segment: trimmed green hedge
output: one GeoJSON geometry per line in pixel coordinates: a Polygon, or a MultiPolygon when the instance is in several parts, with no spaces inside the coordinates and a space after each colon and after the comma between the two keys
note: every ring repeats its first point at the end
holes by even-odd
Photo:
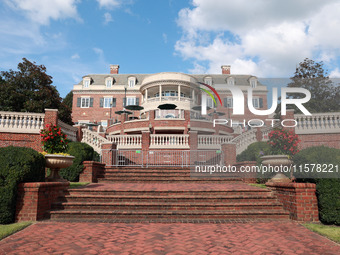
{"type": "MultiPolygon", "coordinates": [[[[297,182],[309,182],[316,183],[317,191],[318,203],[320,220],[326,224],[333,224],[340,225],[340,173],[334,172],[332,178],[327,179],[317,178],[305,178],[309,176],[301,176],[297,175],[297,182]]],[[[317,147],[313,147],[302,150],[294,156],[293,160],[295,165],[314,164],[331,164],[340,166],[340,150],[323,146],[319,146],[317,147]]]]}
{"type": "Polygon", "coordinates": [[[261,157],[260,153],[261,151],[265,153],[270,150],[270,146],[265,142],[255,142],[247,147],[247,149],[237,156],[237,162],[248,161],[257,161],[258,163],[261,162],[260,156],[261,157]]]}
{"type": "Polygon", "coordinates": [[[8,146],[10,147],[0,148],[0,224],[8,224],[14,222],[17,188],[18,183],[23,182],[37,182],[44,181],[45,175],[45,160],[43,155],[30,148],[8,146]]]}
{"type": "Polygon", "coordinates": [[[99,160],[98,154],[94,151],[92,147],[84,143],[78,142],[73,142],[68,145],[70,146],[69,147],[67,153],[75,157],[74,162],[73,160],[73,165],[67,168],[61,169],[59,173],[61,177],[68,180],[69,181],[75,182],[79,181],[79,176],[80,174],[83,170],[83,161],[86,161],[99,160]]]}

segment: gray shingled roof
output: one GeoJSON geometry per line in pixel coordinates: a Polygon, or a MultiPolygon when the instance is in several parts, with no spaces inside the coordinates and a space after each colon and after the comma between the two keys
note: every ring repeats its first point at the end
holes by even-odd
{"type": "MultiPolygon", "coordinates": [[[[129,76],[130,77],[136,77],[137,80],[136,85],[141,85],[144,78],[155,74],[89,74],[82,77],[88,77],[92,78],[91,85],[104,85],[105,83],[105,79],[108,77],[113,77],[114,79],[114,85],[122,85],[127,84],[129,76]]],[[[188,74],[191,76],[197,79],[198,82],[204,82],[205,77],[211,77],[213,80],[213,84],[225,84],[226,82],[226,78],[231,77],[235,78],[235,85],[248,85],[249,83],[249,79],[255,76],[247,75],[237,75],[229,74],[231,75],[221,74],[188,74]]],[[[81,81],[77,84],[82,85],[82,81],[81,81]]],[[[258,85],[264,85],[259,82],[258,81],[258,85]]]]}

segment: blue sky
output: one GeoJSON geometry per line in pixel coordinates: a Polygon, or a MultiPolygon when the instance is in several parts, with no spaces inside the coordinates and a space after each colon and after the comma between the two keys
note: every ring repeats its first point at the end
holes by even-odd
{"type": "Polygon", "coordinates": [[[288,1],[274,0],[270,1],[262,0],[255,1],[249,0],[200,0],[186,1],[164,0],[126,0],[3,0],[0,4],[0,70],[16,69],[17,64],[25,57],[32,61],[45,65],[61,95],[65,96],[72,88],[74,84],[79,82],[82,76],[91,73],[109,73],[109,64],[120,64],[120,73],[154,73],[168,71],[191,73],[220,73],[221,64],[231,64],[233,73],[256,75],[260,77],[289,77],[293,75],[296,65],[307,57],[324,62],[331,77],[340,77],[339,63],[340,57],[340,3],[336,0],[312,0],[288,1]]]}

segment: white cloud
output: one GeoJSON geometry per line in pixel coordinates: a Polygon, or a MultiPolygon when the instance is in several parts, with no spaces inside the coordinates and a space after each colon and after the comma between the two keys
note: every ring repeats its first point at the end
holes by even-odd
{"type": "Polygon", "coordinates": [[[167,34],[165,33],[163,33],[162,36],[164,43],[167,44],[168,40],[167,34]]]}
{"type": "Polygon", "coordinates": [[[72,54],[71,59],[75,60],[76,59],[80,59],[79,53],[78,55],[77,53],[73,55],[72,54]]]}
{"type": "Polygon", "coordinates": [[[339,1],[333,0],[320,1],[316,0],[302,0],[298,1],[292,0],[283,1],[279,0],[259,0],[255,1],[247,0],[192,0],[193,7],[183,9],[179,12],[177,23],[182,28],[183,34],[181,39],[176,42],[175,49],[183,58],[192,60],[195,66],[193,70],[197,70],[197,65],[205,65],[208,72],[219,73],[221,64],[232,64],[232,73],[250,73],[260,76],[285,76],[293,74],[296,64],[300,62],[307,57],[325,61],[333,64],[340,52],[340,33],[336,33],[340,25],[340,5],[339,1]],[[200,62],[208,62],[208,66],[200,62]]]}
{"type": "Polygon", "coordinates": [[[104,24],[107,24],[113,21],[112,15],[110,13],[106,12],[105,14],[104,12],[104,24]]]}
{"type": "Polygon", "coordinates": [[[6,4],[14,9],[23,11],[31,20],[40,24],[44,25],[48,25],[50,20],[51,19],[55,20],[67,18],[72,18],[80,20],[77,11],[76,6],[77,0],[47,0],[49,1],[43,0],[5,0],[6,4]]]}
{"type": "Polygon", "coordinates": [[[329,76],[331,78],[340,78],[340,72],[339,68],[337,68],[331,72],[329,76]]]}
{"type": "Polygon", "coordinates": [[[120,0],[97,0],[97,1],[99,4],[101,8],[113,8],[118,7],[122,4],[120,0]]]}

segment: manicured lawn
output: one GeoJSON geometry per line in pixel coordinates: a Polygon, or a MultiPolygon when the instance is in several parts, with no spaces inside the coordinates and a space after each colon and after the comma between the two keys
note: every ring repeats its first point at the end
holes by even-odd
{"type": "Polygon", "coordinates": [[[329,225],[315,224],[311,223],[302,224],[309,229],[334,241],[338,243],[340,243],[340,226],[329,225]]]}
{"type": "Polygon", "coordinates": [[[78,188],[89,184],[89,182],[70,182],[70,184],[69,188],[78,188]]]}
{"type": "Polygon", "coordinates": [[[265,184],[249,184],[249,185],[261,188],[267,188],[265,184]]]}
{"type": "Polygon", "coordinates": [[[32,224],[32,222],[30,221],[28,222],[22,222],[5,225],[0,225],[0,240],[25,228],[32,224]]]}

